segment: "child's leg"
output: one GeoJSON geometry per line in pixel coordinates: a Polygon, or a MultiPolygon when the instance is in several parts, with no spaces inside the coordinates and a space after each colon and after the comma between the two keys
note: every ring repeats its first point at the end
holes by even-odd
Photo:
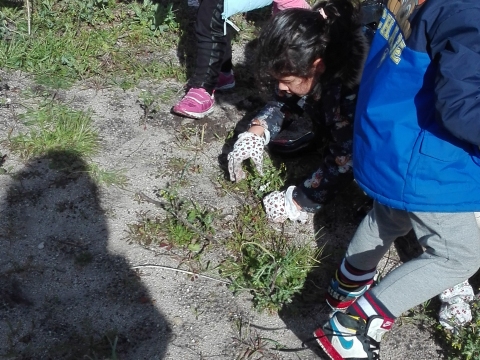
{"type": "Polygon", "coordinates": [[[407,212],[393,209],[374,202],[373,208],[367,215],[358,228],[349,246],[345,257],[332,278],[326,296],[326,301],[333,310],[345,311],[350,306],[369,289],[372,284],[378,263],[383,256],[389,249],[394,240],[398,237],[404,235],[410,231],[412,226],[407,212]]]}
{"type": "Polygon", "coordinates": [[[395,239],[408,233],[413,228],[407,212],[391,208],[374,201],[373,207],[359,226],[355,234],[348,247],[345,257],[349,264],[360,270],[368,270],[376,267],[383,256],[390,248],[395,239]]]}
{"type": "Polygon", "coordinates": [[[336,311],[330,320],[314,332],[319,344],[332,359],[349,358],[369,359],[378,358],[379,344],[385,332],[391,329],[395,318],[407,310],[431,298],[449,287],[461,282],[475,273],[480,266],[480,233],[473,213],[409,213],[390,209],[375,202],[374,208],[360,226],[348,250],[347,260],[355,261],[355,266],[368,267],[375,263],[397,236],[402,235],[399,230],[411,223],[419,241],[426,249],[424,254],[403,264],[383,278],[378,285],[372,288],[346,309],[347,315],[336,311]]]}
{"type": "Polygon", "coordinates": [[[224,22],[222,15],[224,8],[224,0],[203,0],[198,10],[195,28],[197,40],[197,54],[195,71],[193,76],[189,81],[189,86],[195,88],[203,88],[211,94],[215,87],[222,64],[231,57],[230,36],[224,34],[224,22]]]}
{"type": "Polygon", "coordinates": [[[473,213],[409,213],[413,228],[420,243],[426,250],[422,255],[402,265],[390,273],[375,287],[369,291],[372,301],[377,302],[387,309],[396,318],[409,309],[437,295],[446,289],[460,283],[474,274],[480,266],[480,233],[473,213]]]}

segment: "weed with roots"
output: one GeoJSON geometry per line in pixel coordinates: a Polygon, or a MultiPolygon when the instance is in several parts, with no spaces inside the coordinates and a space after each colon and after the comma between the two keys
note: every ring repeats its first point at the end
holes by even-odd
{"type": "Polygon", "coordinates": [[[254,307],[260,311],[265,310],[272,312],[277,311],[285,304],[291,302],[294,295],[301,291],[308,273],[318,264],[318,258],[320,254],[320,250],[309,243],[300,245],[293,244],[291,239],[273,229],[267,224],[263,210],[258,206],[254,207],[246,205],[239,214],[236,221],[232,226],[233,233],[231,238],[226,239],[226,245],[232,255],[219,265],[219,270],[222,276],[231,280],[232,284],[230,287],[234,293],[241,291],[248,291],[252,294],[254,307]]]}

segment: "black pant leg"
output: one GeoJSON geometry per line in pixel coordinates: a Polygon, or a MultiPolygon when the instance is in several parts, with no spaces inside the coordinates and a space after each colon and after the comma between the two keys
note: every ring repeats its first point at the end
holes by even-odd
{"type": "Polygon", "coordinates": [[[197,15],[195,27],[197,42],[197,50],[196,67],[193,75],[189,82],[189,87],[200,87],[204,88],[211,93],[215,87],[218,77],[220,71],[229,71],[224,66],[222,69],[222,64],[231,65],[231,40],[229,35],[224,34],[224,22],[222,16],[224,5],[224,0],[203,0],[200,4],[197,15]]]}

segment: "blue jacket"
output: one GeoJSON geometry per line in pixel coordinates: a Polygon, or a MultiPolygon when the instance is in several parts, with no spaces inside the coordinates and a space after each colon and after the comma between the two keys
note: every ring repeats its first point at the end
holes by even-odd
{"type": "MultiPolygon", "coordinates": [[[[354,176],[365,192],[381,203],[394,208],[412,211],[447,212],[480,211],[480,75],[480,0],[408,0],[396,10],[385,9],[369,53],[363,73],[357,105],[354,134],[354,176]]],[[[391,5],[401,1],[389,1],[391,5]]]]}

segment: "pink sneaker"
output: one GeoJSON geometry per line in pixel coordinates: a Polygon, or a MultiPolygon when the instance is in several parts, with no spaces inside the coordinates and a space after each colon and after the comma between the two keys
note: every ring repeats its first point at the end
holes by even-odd
{"type": "Polygon", "coordinates": [[[207,115],[213,111],[214,101],[214,96],[209,94],[205,89],[201,88],[191,88],[183,98],[173,107],[172,111],[178,114],[182,115],[196,119],[199,119],[207,115]]]}
{"type": "Polygon", "coordinates": [[[229,71],[231,72],[220,72],[219,75],[218,81],[215,89],[218,90],[226,90],[235,87],[235,80],[234,76],[233,71],[229,71]]]}

